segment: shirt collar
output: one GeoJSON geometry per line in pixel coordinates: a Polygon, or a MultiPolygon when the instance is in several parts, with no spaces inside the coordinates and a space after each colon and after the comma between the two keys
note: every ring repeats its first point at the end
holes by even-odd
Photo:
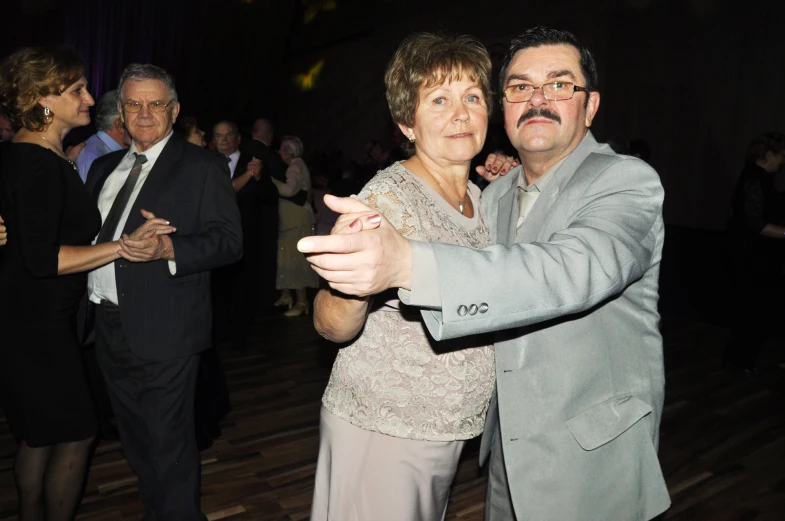
{"type": "Polygon", "coordinates": [[[228,157],[232,162],[236,162],[240,160],[239,159],[241,152],[238,150],[237,150],[228,156],[228,157]]]}
{"type": "Polygon", "coordinates": [[[104,143],[112,152],[122,149],[122,145],[118,144],[113,138],[103,131],[98,131],[95,136],[104,143]]]}
{"type": "MultiPolygon", "coordinates": [[[[147,165],[152,165],[157,159],[173,134],[171,131],[168,135],[160,141],[147,150],[140,153],[145,156],[147,165]]],[[[135,142],[132,143],[125,158],[133,158],[133,154],[138,153],[135,142]]]]}
{"type": "Polygon", "coordinates": [[[523,168],[521,168],[517,185],[518,188],[528,192],[543,192],[555,172],[569,156],[569,154],[553,165],[541,176],[534,182],[530,184],[527,183],[523,168]]]}

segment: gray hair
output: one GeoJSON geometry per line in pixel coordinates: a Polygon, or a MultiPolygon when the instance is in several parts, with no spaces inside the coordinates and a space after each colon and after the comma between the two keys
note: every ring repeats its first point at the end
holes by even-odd
{"type": "Polygon", "coordinates": [[[144,64],[132,63],[127,66],[122,73],[118,87],[118,91],[122,94],[124,84],[130,80],[138,81],[153,80],[157,80],[163,82],[167,88],[169,93],[169,103],[176,103],[178,100],[174,79],[167,71],[162,68],[152,64],[144,64]]]}
{"type": "Polygon", "coordinates": [[[120,98],[118,90],[112,90],[107,92],[100,98],[96,104],[96,114],[95,123],[97,130],[104,131],[112,130],[115,121],[119,116],[118,107],[120,98]]]}
{"type": "Polygon", "coordinates": [[[303,143],[299,137],[291,135],[286,135],[281,140],[281,148],[287,152],[291,156],[297,158],[302,157],[304,151],[304,147],[303,143]]]}
{"type": "Polygon", "coordinates": [[[238,125],[232,121],[226,120],[221,120],[216,123],[215,123],[212,128],[214,134],[216,129],[218,125],[224,124],[230,126],[232,130],[232,132],[238,136],[240,136],[240,133],[238,125]]]}

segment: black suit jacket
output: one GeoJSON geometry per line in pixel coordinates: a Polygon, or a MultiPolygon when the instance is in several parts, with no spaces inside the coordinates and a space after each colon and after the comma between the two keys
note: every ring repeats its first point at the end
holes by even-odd
{"type": "Polygon", "coordinates": [[[286,182],[286,165],[280,157],[278,153],[259,140],[249,138],[241,142],[241,151],[253,157],[259,158],[263,162],[263,167],[262,171],[271,177],[282,182],[286,182]]]}
{"type": "MultiPolygon", "coordinates": [[[[227,165],[221,156],[188,143],[177,134],[173,134],[159,156],[134,203],[122,233],[131,233],[145,221],[139,210],[145,209],[171,222],[178,230],[171,237],[176,261],[176,275],[171,274],[166,259],[138,264],[121,259],[114,262],[121,318],[130,347],[140,359],[163,360],[191,355],[207,349],[211,343],[211,317],[210,270],[236,261],[242,256],[242,232],[239,212],[227,165]]],[[[96,159],[90,169],[86,184],[88,190],[96,201],[107,178],[119,164],[127,151],[118,151],[96,159]]]]}
{"type": "MultiPolygon", "coordinates": [[[[278,192],[271,179],[270,172],[262,167],[260,179],[258,181],[252,178],[237,194],[238,202],[241,213],[245,215],[246,211],[261,207],[275,207],[276,211],[278,206],[278,192]]],[[[248,165],[254,156],[251,154],[241,153],[232,179],[242,176],[246,172],[248,165]]]]}

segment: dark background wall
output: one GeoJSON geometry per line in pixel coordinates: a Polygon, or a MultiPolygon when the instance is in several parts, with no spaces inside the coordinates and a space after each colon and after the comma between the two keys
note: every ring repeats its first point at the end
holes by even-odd
{"type": "MultiPolygon", "coordinates": [[[[25,0],[13,5],[3,4],[0,56],[20,46],[65,42],[74,46],[85,56],[93,92],[99,95],[114,86],[124,65],[132,61],[149,61],[164,66],[176,76],[183,115],[196,115],[204,128],[226,116],[247,127],[255,116],[274,117],[280,132],[300,134],[309,149],[343,149],[345,157],[361,159],[364,143],[369,139],[388,140],[391,125],[384,97],[382,77],[386,63],[402,38],[417,30],[473,34],[487,45],[497,66],[511,37],[532,25],[545,24],[571,29],[594,51],[601,69],[602,104],[593,132],[602,140],[614,135],[646,139],[653,151],[652,162],[662,176],[667,195],[666,220],[669,224],[708,229],[722,229],[727,221],[729,200],[748,140],[763,130],[785,130],[785,41],[782,30],[782,2],[706,0],[503,1],[499,0],[136,0],[25,0]]],[[[505,146],[499,109],[492,120],[488,144],[505,146]]]]}

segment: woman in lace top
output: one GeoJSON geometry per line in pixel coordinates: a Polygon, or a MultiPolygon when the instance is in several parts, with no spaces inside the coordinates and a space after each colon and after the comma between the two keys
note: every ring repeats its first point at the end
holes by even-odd
{"type": "MultiPolygon", "coordinates": [[[[348,342],[336,359],[324,397],[321,415],[321,439],[312,512],[312,520],[438,520],[444,517],[451,484],[465,440],[480,435],[494,384],[494,358],[487,338],[462,339],[459,343],[434,341],[427,334],[418,311],[407,309],[394,294],[378,294],[372,299],[351,298],[332,290],[322,289],[315,300],[315,326],[322,336],[337,342],[348,342]]],[[[483,148],[490,109],[490,59],[482,44],[469,37],[444,37],[421,33],[405,40],[394,56],[385,75],[386,93],[392,116],[410,142],[415,155],[378,173],[359,194],[360,199],[383,214],[403,235],[416,240],[457,244],[480,249],[491,244],[490,234],[479,210],[479,189],[469,181],[470,160],[483,148]]]]}

